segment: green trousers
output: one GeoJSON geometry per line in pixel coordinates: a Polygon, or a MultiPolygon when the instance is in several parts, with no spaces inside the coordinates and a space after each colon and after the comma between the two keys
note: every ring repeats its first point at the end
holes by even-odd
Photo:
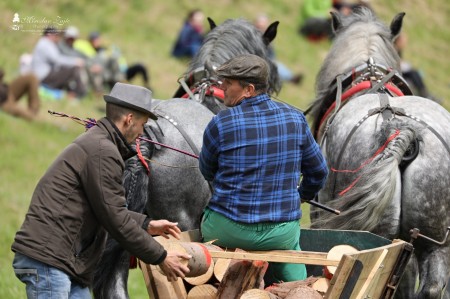
{"type": "MultiPolygon", "coordinates": [[[[222,247],[233,248],[239,248],[245,250],[301,250],[299,245],[300,233],[300,225],[299,221],[284,222],[278,223],[263,223],[249,224],[236,222],[206,207],[201,226],[201,231],[204,242],[215,240],[214,244],[222,247]]],[[[290,281],[303,280],[307,278],[306,268],[304,264],[296,264],[280,263],[270,262],[264,279],[266,286],[270,285],[276,282],[286,282],[290,281]]]]}

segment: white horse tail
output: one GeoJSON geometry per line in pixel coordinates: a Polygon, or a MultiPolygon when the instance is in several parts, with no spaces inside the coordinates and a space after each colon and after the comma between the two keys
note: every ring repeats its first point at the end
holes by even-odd
{"type": "Polygon", "coordinates": [[[367,164],[360,175],[352,184],[348,191],[329,202],[330,206],[341,211],[341,215],[329,215],[313,223],[311,227],[318,228],[348,229],[374,231],[385,213],[390,213],[386,209],[391,203],[397,188],[399,172],[399,166],[405,153],[415,139],[415,133],[409,128],[404,127],[399,129],[386,128],[390,141],[385,146],[384,150],[372,160],[370,164],[367,164]]]}

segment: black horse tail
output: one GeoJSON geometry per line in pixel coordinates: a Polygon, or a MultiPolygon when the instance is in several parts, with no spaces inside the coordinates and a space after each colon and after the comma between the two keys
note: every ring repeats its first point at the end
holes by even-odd
{"type": "MultiPolygon", "coordinates": [[[[101,259],[94,274],[93,293],[95,299],[129,298],[127,286],[131,255],[125,250],[113,239],[109,237],[101,259]]],[[[123,178],[123,182],[126,192],[127,202],[129,210],[145,214],[149,191],[149,181],[148,170],[137,156],[133,156],[127,160],[123,178]]],[[[153,150],[153,145],[145,141],[140,143],[140,150],[143,157],[150,158],[153,150]]]]}
{"type": "Polygon", "coordinates": [[[392,139],[378,155],[363,169],[361,174],[348,191],[327,203],[332,207],[341,211],[340,215],[328,215],[314,222],[310,227],[317,228],[350,229],[373,231],[376,227],[392,200],[396,191],[398,180],[400,169],[399,167],[403,160],[404,155],[410,150],[416,139],[414,131],[404,125],[389,123],[383,131],[384,144],[388,138],[392,139]]]}

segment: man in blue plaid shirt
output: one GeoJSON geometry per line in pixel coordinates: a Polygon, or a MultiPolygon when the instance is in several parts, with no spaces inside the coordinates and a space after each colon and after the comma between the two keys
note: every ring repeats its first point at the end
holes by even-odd
{"type": "MultiPolygon", "coordinates": [[[[205,178],[213,183],[214,191],[202,220],[201,229],[205,241],[217,239],[215,243],[220,246],[248,250],[300,250],[299,241],[300,235],[301,199],[311,200],[324,185],[328,172],[326,162],[317,144],[311,134],[306,119],[302,113],[288,105],[271,100],[267,93],[269,72],[267,63],[258,56],[248,54],[233,58],[218,68],[216,72],[222,82],[221,87],[225,93],[224,104],[230,108],[217,114],[206,127],[199,162],[200,169],[205,178]],[[300,187],[297,187],[302,176],[300,187]]],[[[265,275],[266,285],[275,282],[301,280],[306,278],[306,270],[304,264],[291,264],[271,263],[265,275]]]]}

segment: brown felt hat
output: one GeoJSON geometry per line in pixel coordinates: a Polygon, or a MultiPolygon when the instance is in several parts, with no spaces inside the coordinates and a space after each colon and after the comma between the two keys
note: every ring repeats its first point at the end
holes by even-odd
{"type": "Polygon", "coordinates": [[[142,112],[148,115],[152,119],[156,120],[157,116],[151,111],[152,93],[149,89],[139,86],[117,82],[114,86],[109,95],[104,95],[104,99],[106,102],[115,104],[120,106],[129,108],[133,110],[142,112]]]}
{"type": "Polygon", "coordinates": [[[260,57],[252,54],[246,54],[237,56],[229,60],[217,68],[215,71],[218,77],[240,80],[249,82],[250,83],[260,83],[267,84],[269,76],[269,67],[266,61],[260,57]]]}

